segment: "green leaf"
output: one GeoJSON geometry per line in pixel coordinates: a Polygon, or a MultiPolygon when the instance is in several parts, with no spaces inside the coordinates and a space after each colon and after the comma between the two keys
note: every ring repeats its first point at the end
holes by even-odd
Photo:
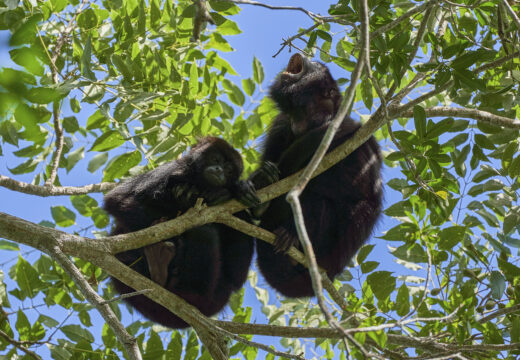
{"type": "Polygon", "coordinates": [[[87,130],[100,129],[102,129],[109,125],[109,120],[103,114],[100,110],[98,110],[92,114],[87,120],[87,124],[86,126],[87,130]]]}
{"type": "Polygon", "coordinates": [[[18,260],[16,266],[16,270],[15,274],[17,283],[22,293],[25,297],[34,298],[43,286],[43,284],[39,278],[39,275],[36,269],[24,259],[19,255],[18,260]]]}
{"type": "Polygon", "coordinates": [[[85,44],[81,58],[81,73],[87,78],[91,80],[95,81],[96,79],[95,75],[91,69],[92,57],[91,35],[89,33],[89,35],[85,44]]]}
{"type": "MultiPolygon", "coordinates": [[[[13,251],[19,251],[20,249],[18,245],[18,244],[5,240],[1,239],[3,240],[0,240],[0,250],[13,251]]],[[[0,282],[1,284],[1,280],[0,282]]]]}
{"type": "Polygon", "coordinates": [[[94,342],[94,338],[92,334],[81,326],[79,325],[65,325],[60,327],[60,330],[71,340],[75,342],[86,341],[89,343],[93,343],[94,342]]]}
{"type": "Polygon", "coordinates": [[[110,220],[106,212],[102,209],[98,207],[97,207],[93,209],[91,218],[94,222],[94,225],[98,228],[104,228],[109,225],[110,220]]]}
{"type": "Polygon", "coordinates": [[[441,230],[439,234],[439,249],[444,250],[452,250],[455,245],[462,242],[466,231],[466,227],[462,226],[453,226],[441,230]]]}
{"type": "Polygon", "coordinates": [[[199,84],[198,77],[199,79],[198,71],[198,67],[195,61],[191,64],[190,68],[189,89],[192,97],[196,97],[199,91],[199,84]]]}
{"type": "Polygon", "coordinates": [[[224,79],[222,83],[224,88],[230,99],[233,103],[239,106],[243,106],[245,102],[245,97],[243,93],[238,86],[237,86],[233,83],[227,79],[224,79]]]}
{"type": "Polygon", "coordinates": [[[20,47],[22,48],[13,49],[9,52],[12,60],[17,64],[23,67],[28,71],[33,74],[41,77],[44,73],[44,68],[39,61],[36,53],[32,48],[26,47],[20,47]]]}
{"type": "Polygon", "coordinates": [[[73,116],[68,116],[63,119],[63,127],[68,133],[72,134],[79,130],[79,124],[77,119],[73,116]]]}
{"type": "Polygon", "coordinates": [[[38,13],[31,16],[20,26],[17,29],[10,38],[9,43],[10,46],[13,47],[19,46],[23,44],[30,44],[34,42],[37,37],[36,36],[38,29],[38,24],[42,19],[42,15],[38,13]]]}
{"type": "Polygon", "coordinates": [[[124,144],[125,140],[123,139],[121,135],[118,131],[111,130],[105,132],[99,137],[95,141],[89,151],[98,151],[100,152],[109,150],[118,147],[123,144],[124,144]]]}
{"type": "Polygon", "coordinates": [[[380,271],[369,274],[367,277],[367,282],[370,286],[374,294],[378,300],[383,301],[388,298],[395,288],[396,284],[396,279],[391,274],[393,273],[386,271],[380,271]]]}
{"type": "Polygon", "coordinates": [[[116,157],[108,164],[104,170],[104,174],[103,181],[112,181],[117,178],[124,176],[130,169],[136,166],[140,163],[141,159],[141,155],[139,151],[135,151],[123,154],[116,157]]]}
{"type": "Polygon", "coordinates": [[[82,215],[86,217],[90,217],[92,214],[92,209],[97,207],[98,205],[97,201],[91,197],[87,195],[75,195],[70,197],[71,201],[71,202],[75,209],[82,215]]]}
{"type": "Polygon", "coordinates": [[[264,78],[264,72],[263,67],[260,61],[255,57],[254,56],[253,63],[253,79],[257,84],[261,84],[263,82],[264,78]]]}
{"type": "Polygon", "coordinates": [[[61,92],[55,88],[43,87],[35,87],[28,90],[25,96],[28,100],[36,104],[47,104],[57,100],[61,98],[62,96],[61,92]]]}
{"type": "Polygon", "coordinates": [[[409,313],[410,309],[410,301],[409,303],[410,295],[408,289],[408,288],[404,283],[399,289],[397,294],[395,303],[396,309],[396,313],[400,316],[402,317],[409,313]]]}
{"type": "Polygon", "coordinates": [[[68,227],[74,225],[76,217],[75,213],[65,207],[66,206],[55,206],[51,207],[51,213],[54,220],[56,224],[57,225],[61,227],[68,227]]]}
{"type": "Polygon", "coordinates": [[[492,271],[489,277],[489,279],[491,287],[491,295],[494,299],[499,300],[500,300],[505,290],[506,286],[505,279],[500,272],[496,271],[492,271]]]}
{"type": "Polygon", "coordinates": [[[103,164],[105,164],[108,159],[108,154],[107,152],[103,152],[95,155],[89,162],[87,169],[89,172],[93,173],[99,169],[103,164]]]}
{"type": "Polygon", "coordinates": [[[413,111],[415,127],[417,136],[420,138],[424,138],[426,134],[426,116],[424,108],[418,105],[415,105],[413,111]]]}
{"type": "Polygon", "coordinates": [[[86,30],[90,30],[96,27],[98,23],[98,21],[97,16],[95,12],[92,8],[89,8],[79,13],[78,18],[78,23],[79,27],[85,31],[86,30]]]}
{"type": "Polygon", "coordinates": [[[69,153],[66,159],[65,167],[68,173],[77,163],[77,162],[84,158],[84,147],[81,147],[69,153]]]}
{"type": "Polygon", "coordinates": [[[242,87],[247,95],[250,96],[252,96],[255,90],[255,83],[249,78],[247,79],[243,79],[242,82],[242,87]]]}

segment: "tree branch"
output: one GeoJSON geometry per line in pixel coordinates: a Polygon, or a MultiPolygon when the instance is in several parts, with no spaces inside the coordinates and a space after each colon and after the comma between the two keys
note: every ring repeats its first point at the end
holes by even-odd
{"type": "Polygon", "coordinates": [[[76,186],[59,186],[47,185],[41,186],[15,180],[6,176],[0,175],[0,186],[16,191],[27,194],[40,196],[43,197],[69,195],[79,195],[97,192],[105,192],[110,190],[117,186],[117,183],[108,183],[108,182],[75,187],[76,186]]]}
{"type": "Polygon", "coordinates": [[[125,349],[130,359],[135,360],[142,360],[142,358],[136,339],[128,333],[111,308],[98,293],[94,291],[83,275],[74,264],[61,250],[58,246],[52,248],[48,253],[53,259],[59,263],[62,268],[66,271],[89,302],[95,306],[106,322],[112,329],[119,340],[125,349]]]}
{"type": "MultiPolygon", "coordinates": [[[[497,115],[481,110],[466,108],[458,108],[443,106],[438,107],[426,108],[425,111],[427,117],[449,116],[469,118],[488,123],[490,124],[512,129],[520,129],[520,121],[513,119],[497,115]]],[[[394,118],[399,117],[413,117],[413,109],[408,109],[404,111],[397,110],[397,113],[393,115],[394,118]]],[[[407,107],[407,104],[402,107],[407,107]]]]}

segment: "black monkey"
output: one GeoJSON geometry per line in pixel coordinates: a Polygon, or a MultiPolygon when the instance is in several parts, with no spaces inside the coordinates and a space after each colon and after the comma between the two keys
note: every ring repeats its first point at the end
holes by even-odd
{"type": "MultiPolygon", "coordinates": [[[[115,226],[112,235],[136,231],[176,217],[193,206],[200,196],[211,206],[235,197],[248,206],[258,205],[259,201],[249,181],[238,181],[244,167],[240,154],[224,140],[207,136],[180,159],[162,165],[151,171],[132,178],[122,183],[104,196],[104,209],[115,218],[115,226]]],[[[221,224],[207,224],[187,231],[180,235],[149,246],[120,253],[116,255],[119,260],[141,273],[198,308],[203,314],[210,316],[220,311],[227,303],[232,292],[241,288],[246,279],[254,249],[254,239],[221,224]]],[[[185,328],[188,324],[165,308],[142,295],[124,299],[150,320],[172,328],[185,328]]],[[[113,277],[114,289],[123,294],[134,290],[113,277]]]]}
{"type": "MultiPolygon", "coordinates": [[[[306,227],[314,248],[319,266],[325,269],[331,279],[342,271],[349,261],[370,235],[381,211],[382,193],[382,184],[380,172],[382,159],[379,146],[372,136],[368,141],[343,160],[311,181],[302,194],[301,199],[306,227]]],[[[256,188],[266,186],[276,178],[276,166],[280,177],[284,178],[303,168],[313,155],[330,123],[339,108],[341,97],[338,86],[325,65],[307,59],[296,53],[291,58],[285,70],[279,74],[270,89],[270,96],[276,103],[281,112],[274,120],[265,138],[262,155],[262,166],[250,176],[256,188]]],[[[291,209],[284,196],[272,200],[266,209],[259,211],[261,226],[273,232],[277,236],[274,246],[257,240],[258,267],[268,283],[285,296],[294,297],[313,296],[313,291],[308,270],[290,259],[284,252],[292,245],[298,247],[299,243],[291,209]]],[[[345,117],[329,149],[333,149],[353,135],[361,125],[349,117],[345,117]]]]}

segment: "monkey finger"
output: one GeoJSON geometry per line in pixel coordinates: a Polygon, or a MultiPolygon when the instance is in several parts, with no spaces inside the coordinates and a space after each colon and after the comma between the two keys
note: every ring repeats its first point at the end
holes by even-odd
{"type": "Polygon", "coordinates": [[[269,161],[267,161],[262,165],[262,170],[264,174],[268,179],[270,183],[273,183],[278,181],[280,176],[280,172],[277,166],[273,163],[269,161]]]}

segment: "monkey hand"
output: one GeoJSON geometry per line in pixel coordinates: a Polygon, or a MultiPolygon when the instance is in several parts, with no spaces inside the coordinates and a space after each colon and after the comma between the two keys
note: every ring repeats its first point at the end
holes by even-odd
{"type": "Polygon", "coordinates": [[[161,242],[150,245],[144,247],[144,252],[148,265],[151,280],[164,287],[168,279],[168,266],[175,256],[176,251],[174,242],[168,241],[163,241],[161,242]]]}
{"type": "Polygon", "coordinates": [[[286,229],[281,227],[274,230],[273,232],[276,236],[273,246],[275,250],[275,252],[280,253],[284,253],[288,251],[291,246],[299,247],[298,246],[299,243],[296,235],[291,233],[286,229]]]}
{"type": "Polygon", "coordinates": [[[193,206],[196,202],[197,198],[201,196],[199,191],[197,187],[193,185],[187,183],[183,183],[174,186],[171,191],[174,198],[176,202],[178,202],[180,208],[184,211],[193,206]]]}
{"type": "Polygon", "coordinates": [[[260,167],[255,171],[251,175],[249,179],[252,181],[256,189],[260,189],[278,181],[280,177],[280,172],[276,164],[272,162],[268,161],[264,161],[260,167]]]}
{"type": "Polygon", "coordinates": [[[255,186],[253,184],[249,179],[244,181],[238,181],[236,185],[235,194],[235,198],[240,202],[248,207],[252,207],[260,205],[260,200],[256,194],[255,186]]]}

